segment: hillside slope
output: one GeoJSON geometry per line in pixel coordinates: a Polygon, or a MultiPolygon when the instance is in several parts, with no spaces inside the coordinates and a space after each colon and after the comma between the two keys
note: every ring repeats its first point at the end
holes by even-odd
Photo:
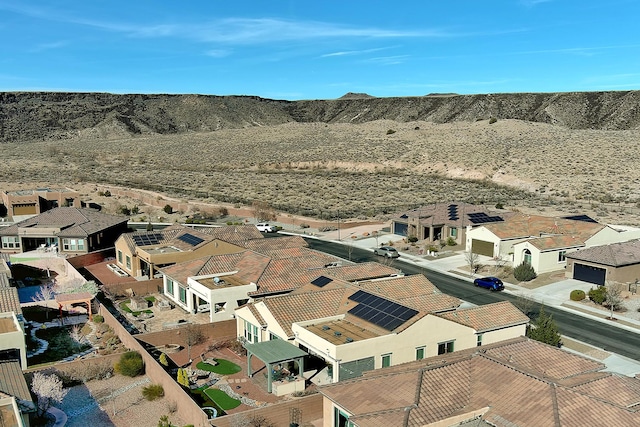
{"type": "Polygon", "coordinates": [[[40,92],[0,93],[0,142],[84,138],[124,138],[129,136],[161,134],[166,135],[214,131],[224,129],[242,129],[278,125],[291,122],[310,123],[365,123],[378,120],[391,120],[399,122],[424,121],[440,124],[458,122],[472,122],[492,117],[550,124],[572,129],[627,130],[640,128],[640,90],[614,92],[530,93],[377,98],[363,94],[330,100],[286,101],[247,96],[109,94],[103,93],[50,93],[40,92]]]}

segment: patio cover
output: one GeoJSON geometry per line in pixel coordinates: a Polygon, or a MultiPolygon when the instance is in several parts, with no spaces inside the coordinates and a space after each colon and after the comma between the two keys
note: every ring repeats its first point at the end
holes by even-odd
{"type": "MultiPolygon", "coordinates": [[[[88,292],[81,292],[79,293],[65,294],[61,294],[55,295],[55,300],[58,304],[60,312],[62,313],[62,306],[75,303],[86,303],[88,307],[88,311],[89,319],[92,320],[92,314],[91,301],[94,297],[94,295],[88,292]]],[[[62,318],[62,316],[60,313],[60,317],[62,318]]]]}
{"type": "Polygon", "coordinates": [[[298,362],[300,376],[302,376],[304,369],[303,357],[307,355],[306,352],[286,341],[279,339],[273,339],[273,340],[256,343],[245,343],[244,346],[247,351],[247,370],[249,377],[253,376],[251,365],[251,357],[256,356],[267,366],[268,392],[272,393],[273,365],[293,360],[298,362]]]}

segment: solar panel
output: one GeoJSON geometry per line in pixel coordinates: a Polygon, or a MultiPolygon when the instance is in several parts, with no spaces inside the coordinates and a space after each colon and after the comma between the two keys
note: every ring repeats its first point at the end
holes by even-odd
{"type": "Polygon", "coordinates": [[[310,283],[318,287],[323,287],[329,283],[333,281],[334,280],[325,276],[319,276],[319,277],[315,279],[310,283]]]}
{"type": "Polygon", "coordinates": [[[565,215],[564,219],[580,221],[593,223],[597,223],[598,222],[587,215],[583,214],[580,215],[566,216],[565,215]]]}
{"type": "Polygon", "coordinates": [[[152,233],[148,234],[144,234],[131,236],[136,246],[144,246],[155,245],[159,243],[162,239],[162,234],[158,233],[152,233]]]}
{"type": "Polygon", "coordinates": [[[387,330],[391,331],[400,326],[418,313],[418,311],[402,305],[382,297],[377,296],[361,290],[348,297],[351,301],[358,302],[358,305],[352,308],[348,313],[374,324],[387,330]]]}
{"type": "Polygon", "coordinates": [[[186,233],[178,237],[178,239],[192,246],[196,246],[204,241],[204,239],[200,238],[189,233],[186,233]]]}

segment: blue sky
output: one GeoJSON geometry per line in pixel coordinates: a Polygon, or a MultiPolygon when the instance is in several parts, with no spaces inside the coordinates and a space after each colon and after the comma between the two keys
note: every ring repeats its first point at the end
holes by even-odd
{"type": "Polygon", "coordinates": [[[640,0],[521,0],[503,1],[453,0],[381,1],[375,0],[259,1],[65,0],[0,0],[0,91],[65,91],[127,93],[191,93],[221,95],[252,95],[276,99],[331,99],[352,91],[378,96],[420,96],[432,93],[562,92],[571,91],[640,90],[640,0]]]}

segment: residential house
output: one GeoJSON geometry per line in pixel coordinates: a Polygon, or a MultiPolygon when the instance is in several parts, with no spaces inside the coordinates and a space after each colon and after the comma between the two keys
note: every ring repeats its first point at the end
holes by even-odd
{"type": "Polygon", "coordinates": [[[27,369],[26,345],[26,341],[24,333],[24,319],[18,293],[16,288],[10,285],[10,270],[5,260],[0,257],[0,359],[16,359],[20,361],[23,369],[27,369]]]}
{"type": "Polygon", "coordinates": [[[38,215],[48,210],[60,207],[72,207],[81,208],[80,194],[73,190],[66,188],[53,189],[49,188],[41,188],[39,189],[33,189],[9,191],[4,191],[0,192],[0,198],[8,216],[15,222],[17,222],[32,216],[38,215]]]}
{"type": "Polygon", "coordinates": [[[117,266],[129,275],[140,279],[145,278],[149,279],[157,276],[159,268],[208,256],[240,252],[245,250],[244,245],[251,239],[264,239],[254,226],[203,228],[195,229],[178,224],[174,224],[162,230],[152,231],[141,231],[122,234],[115,243],[117,266]]]}
{"type": "Polygon", "coordinates": [[[459,309],[459,314],[449,317],[459,308],[460,300],[442,293],[422,275],[415,275],[361,281],[356,284],[320,275],[308,285],[287,295],[259,299],[236,311],[238,336],[248,343],[258,343],[275,339],[288,340],[325,364],[325,368],[315,375],[315,382],[335,382],[359,376],[365,371],[398,364],[435,355],[473,347],[497,340],[523,335],[529,319],[509,303],[494,304],[472,309],[459,309]]]}
{"type": "Polygon", "coordinates": [[[356,427],[403,426],[510,426],[533,427],[548,426],[581,427],[587,425],[606,425],[629,426],[640,425],[640,379],[602,371],[606,367],[603,363],[525,338],[521,337],[493,344],[382,369],[365,372],[363,376],[318,388],[323,397],[323,427],[351,426],[356,427]]]}
{"type": "Polygon", "coordinates": [[[0,360],[0,418],[3,426],[30,427],[30,414],[34,414],[36,410],[36,406],[33,401],[19,362],[15,360],[0,360]]]}
{"type": "Polygon", "coordinates": [[[127,218],[123,216],[108,215],[91,209],[68,207],[57,207],[7,227],[0,228],[0,235],[1,243],[0,252],[9,253],[20,253],[35,250],[54,250],[63,255],[80,255],[111,247],[119,236],[127,231],[127,218]]]}
{"type": "Polygon", "coordinates": [[[405,212],[392,219],[391,224],[392,233],[403,236],[412,236],[424,241],[437,243],[451,239],[457,244],[465,244],[467,228],[489,223],[502,222],[514,213],[506,211],[492,211],[483,206],[475,205],[462,202],[452,202],[450,203],[436,203],[405,212]]]}
{"type": "Polygon", "coordinates": [[[637,285],[640,280],[640,240],[636,239],[625,242],[590,247],[566,254],[567,262],[566,277],[572,278],[603,286],[608,282],[627,284],[632,292],[637,292],[637,285]]]}
{"type": "Polygon", "coordinates": [[[525,262],[531,265],[538,274],[563,269],[566,265],[566,254],[578,249],[612,242],[629,240],[640,237],[640,230],[599,224],[587,217],[565,218],[559,218],[534,215],[517,214],[500,223],[488,224],[469,230],[467,235],[466,250],[476,254],[512,261],[515,266],[525,262]]]}

